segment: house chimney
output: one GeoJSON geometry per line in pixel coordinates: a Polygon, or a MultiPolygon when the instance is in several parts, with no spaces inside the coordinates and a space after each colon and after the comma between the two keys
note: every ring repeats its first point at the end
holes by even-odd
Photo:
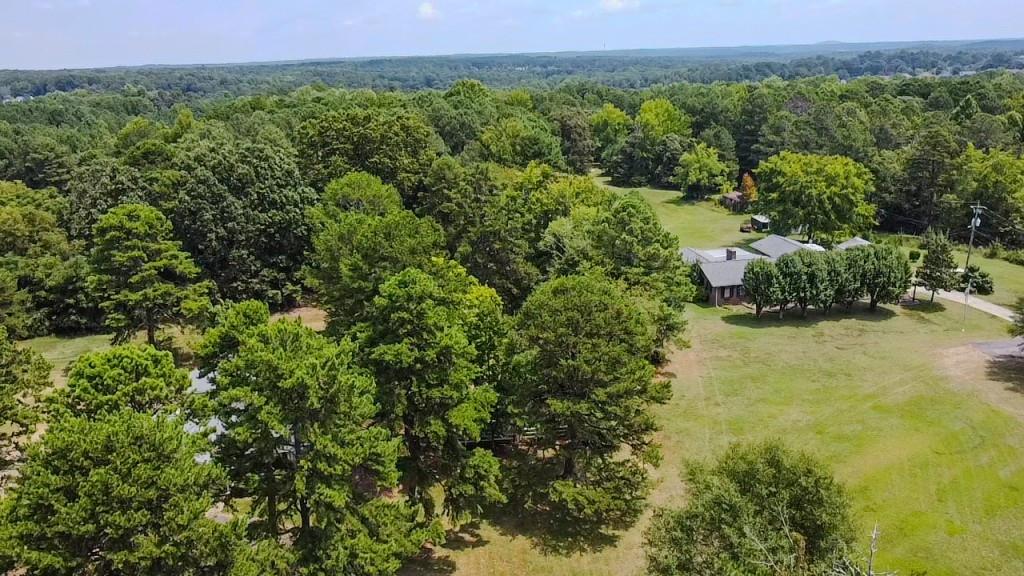
{"type": "Polygon", "coordinates": [[[736,249],[734,248],[726,248],[726,260],[729,261],[736,260],[737,254],[736,249]]]}

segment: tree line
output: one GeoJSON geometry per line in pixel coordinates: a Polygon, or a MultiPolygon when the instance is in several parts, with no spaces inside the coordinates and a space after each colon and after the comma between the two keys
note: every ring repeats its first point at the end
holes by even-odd
{"type": "Polygon", "coordinates": [[[445,250],[515,307],[548,264],[534,250],[550,221],[516,198],[532,192],[510,176],[510,170],[529,171],[529,178],[550,178],[539,165],[584,175],[596,162],[617,184],[676,187],[697,198],[740,187],[746,199],[787,227],[826,245],[876,227],[893,231],[948,230],[954,240],[964,240],[970,204],[981,201],[988,209],[976,236],[981,243],[998,243],[1008,259],[1017,258],[1024,239],[1023,80],[1010,73],[989,73],[965,78],[862,78],[845,82],[828,77],[754,83],[679,84],[640,90],[617,89],[592,82],[569,82],[553,89],[490,90],[476,81],[459,81],[446,90],[392,93],[306,87],[287,94],[202,99],[188,105],[131,86],[111,93],[62,93],[0,107],[0,169],[4,246],[0,262],[0,320],[16,337],[97,330],[102,312],[88,291],[86,267],[94,223],[110,208],[130,200],[160,209],[200,272],[226,300],[260,299],[279,309],[298,302],[306,285],[304,255],[312,248],[313,228],[306,214],[318,201],[327,183],[353,170],[370,172],[398,189],[405,205],[418,216],[431,216],[444,230],[445,250]],[[501,267],[485,261],[494,257],[509,260],[501,267]]]}
{"type": "Polygon", "coordinates": [[[864,76],[925,75],[953,75],[997,69],[1022,69],[1020,57],[1024,49],[1018,40],[958,41],[922,43],[887,43],[733,48],[681,49],[558,54],[469,55],[261,63],[64,70],[0,70],[0,101],[21,97],[39,97],[55,91],[118,91],[127,84],[162,93],[162,98],[173,99],[264,93],[283,93],[311,84],[380,90],[446,89],[460,79],[472,76],[497,89],[530,86],[550,88],[566,81],[591,80],[621,88],[640,88],[679,82],[701,83],[759,81],[775,76],[787,79],[831,75],[846,79],[864,76]]]}
{"type": "Polygon", "coordinates": [[[743,285],[747,295],[755,307],[755,313],[759,318],[766,308],[777,308],[781,319],[787,309],[795,305],[805,317],[809,307],[814,307],[827,315],[835,305],[841,305],[848,311],[854,303],[867,297],[869,309],[873,311],[882,303],[899,303],[911,286],[912,272],[909,260],[898,248],[885,245],[867,245],[848,249],[844,251],[826,251],[800,250],[780,257],[777,261],[757,259],[750,262],[744,272],[743,285]]]}

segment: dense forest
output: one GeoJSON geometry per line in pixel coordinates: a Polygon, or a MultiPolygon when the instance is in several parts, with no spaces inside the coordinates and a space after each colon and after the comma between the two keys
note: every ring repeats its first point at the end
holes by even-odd
{"type": "Polygon", "coordinates": [[[133,67],[98,69],[36,71],[0,70],[0,100],[39,96],[55,91],[91,90],[116,92],[128,84],[163,93],[166,103],[188,98],[266,93],[283,94],[303,86],[318,84],[336,87],[390,90],[446,89],[461,78],[475,78],[494,88],[553,87],[568,80],[586,79],[621,88],[640,88],[680,82],[759,81],[775,76],[786,79],[833,75],[845,80],[862,76],[955,76],[996,69],[1024,70],[1024,40],[990,40],[984,41],[912,42],[844,44],[830,43],[810,45],[617,51],[601,52],[478,55],[347,59],[270,63],[133,67]]]}
{"type": "MultiPolygon", "coordinates": [[[[591,79],[505,90],[447,76],[474,70],[448,68],[434,77],[384,81],[384,88],[447,85],[443,90],[394,91],[305,86],[308,70],[287,81],[238,69],[144,70],[0,76],[12,94],[75,88],[0,106],[0,374],[3,459],[20,468],[0,506],[0,569],[17,566],[45,574],[393,574],[426,543],[443,541],[445,527],[500,513],[522,515],[563,539],[607,533],[637,522],[650,489],[649,469],[660,460],[650,408],[671,394],[656,368],[685,326],[681,312],[696,290],[673,237],[638,193],[617,193],[591,177],[596,167],[619,185],[665,187],[696,199],[734,190],[778,223],[825,245],[879,229],[964,235],[974,202],[986,206],[978,237],[1019,257],[1024,238],[1024,76],[1004,69],[960,77],[777,78],[821,71],[852,76],[911,68],[992,63],[991,53],[955,52],[914,63],[912,53],[858,56],[860,65],[827,57],[733,68],[739,82],[671,83],[633,90],[591,79]],[[101,331],[112,334],[115,348],[78,359],[61,388],[49,394],[47,367],[10,338],[101,331]],[[323,333],[270,313],[311,302],[328,314],[323,333]],[[183,367],[194,368],[210,390],[199,395],[183,367]],[[50,426],[40,443],[25,433],[43,418],[50,426]],[[195,340],[183,346],[179,326],[188,326],[195,340]],[[185,433],[182,418],[211,436],[185,433]],[[207,512],[217,506],[227,518],[215,523],[207,512]]],[[[753,544],[715,514],[742,509],[778,558],[800,558],[792,574],[835,574],[852,539],[846,495],[814,461],[772,444],[732,450],[718,466],[693,470],[694,507],[658,517],[648,536],[652,571],[660,574],[750,572],[757,562],[728,555],[753,544]],[[767,465],[778,482],[745,497],[723,486],[757,484],[767,465]],[[784,512],[800,525],[800,546],[778,530],[784,512]],[[711,541],[720,554],[695,553],[711,541]]],[[[842,298],[891,301],[864,281],[842,298]]],[[[651,67],[649,77],[609,82],[642,85],[680,78],[651,67]]],[[[904,256],[877,250],[856,253],[891,258],[910,275],[904,256]]]]}

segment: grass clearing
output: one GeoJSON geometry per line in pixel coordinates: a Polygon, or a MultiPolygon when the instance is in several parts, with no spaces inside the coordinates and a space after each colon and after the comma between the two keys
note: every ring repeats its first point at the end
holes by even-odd
{"type": "MultiPolygon", "coordinates": [[[[1006,323],[971,308],[964,326],[960,308],[939,304],[911,309],[886,308],[873,315],[862,311],[852,315],[755,320],[748,310],[691,306],[688,312],[690,348],[676,352],[666,369],[673,382],[673,400],[656,409],[665,460],[656,473],[651,505],[681,505],[686,495],[680,476],[685,458],[712,458],[733,441],[778,437],[827,461],[849,488],[864,540],[877,520],[883,533],[878,565],[905,574],[924,569],[932,576],[974,573],[1007,575],[1024,573],[1024,542],[1019,538],[1024,520],[1024,417],[1001,404],[1024,393],[1023,374],[1012,372],[994,378],[988,361],[975,356],[973,365],[950,370],[951,351],[962,351],[970,342],[1005,338],[1006,323]]],[[[504,534],[485,523],[471,535],[437,551],[438,563],[410,567],[405,574],[604,576],[643,573],[642,521],[611,547],[593,554],[545,555],[522,536],[504,534]]],[[[710,203],[681,202],[679,192],[638,189],[654,207],[666,228],[680,237],[681,245],[701,247],[745,244],[761,236],[738,232],[745,219],[710,203]]],[[[984,265],[994,276],[1012,271],[984,265]]]]}
{"type": "Polygon", "coordinates": [[[734,213],[712,201],[696,201],[688,200],[677,190],[666,190],[650,188],[625,189],[609,185],[607,177],[595,177],[598,182],[616,191],[635,190],[651,204],[658,214],[664,227],[679,238],[681,247],[709,248],[725,246],[744,246],[763,237],[761,233],[742,233],[739,229],[742,224],[749,222],[749,215],[734,213]]]}
{"type": "Polygon", "coordinates": [[[59,385],[65,381],[65,371],[70,364],[81,355],[85,353],[106,349],[110,347],[110,335],[88,335],[77,337],[65,337],[51,336],[41,337],[25,340],[21,344],[41,354],[54,367],[51,376],[55,383],[59,385]]]}

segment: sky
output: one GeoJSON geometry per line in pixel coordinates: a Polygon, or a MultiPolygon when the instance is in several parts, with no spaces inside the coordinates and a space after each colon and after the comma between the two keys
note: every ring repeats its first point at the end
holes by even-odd
{"type": "Polygon", "coordinates": [[[1024,0],[0,0],[0,68],[45,69],[127,65],[243,62],[344,57],[552,51],[814,43],[828,41],[933,40],[1018,37],[1024,34],[1024,0]]]}

